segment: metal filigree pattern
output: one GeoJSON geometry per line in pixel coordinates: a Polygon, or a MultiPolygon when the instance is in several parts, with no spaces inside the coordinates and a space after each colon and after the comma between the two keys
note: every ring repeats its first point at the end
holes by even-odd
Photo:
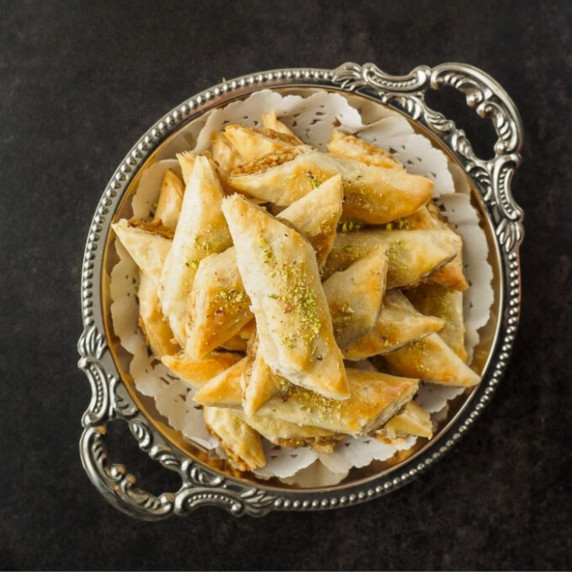
{"type": "Polygon", "coordinates": [[[405,76],[396,76],[387,74],[381,71],[378,67],[371,63],[368,63],[363,66],[355,63],[348,62],[334,70],[332,81],[338,84],[343,88],[352,91],[365,86],[378,90],[380,95],[391,92],[400,93],[414,93],[420,90],[427,83],[431,71],[429,67],[425,66],[420,66],[416,68],[409,74],[405,76]]]}
{"type": "Polygon", "coordinates": [[[390,76],[372,64],[359,65],[352,63],[347,63],[334,70],[333,81],[347,89],[375,95],[384,103],[395,106],[427,127],[447,144],[462,162],[467,172],[481,186],[483,198],[495,213],[498,224],[496,231],[501,241],[501,246],[507,255],[523,240],[522,211],[512,198],[509,185],[514,172],[521,160],[519,153],[522,143],[522,124],[516,107],[499,84],[480,70],[465,64],[442,64],[432,69],[422,65],[405,76],[390,76]],[[479,116],[491,119],[498,138],[494,148],[495,157],[490,160],[482,160],[476,156],[466,134],[442,114],[430,108],[425,102],[425,93],[430,89],[438,89],[448,85],[464,94],[468,106],[474,109],[479,116]]]}
{"type": "Polygon", "coordinates": [[[96,487],[113,506],[134,517],[149,520],[158,520],[174,515],[185,515],[198,507],[212,505],[224,508],[234,515],[262,516],[272,510],[321,510],[348,506],[376,498],[403,486],[442,457],[472,425],[492,396],[507,366],[514,341],[520,313],[520,276],[518,248],[523,238],[523,213],[511,196],[511,179],[521,160],[522,126],[515,106],[500,85],[483,72],[471,66],[456,63],[444,64],[436,67],[420,66],[405,76],[390,76],[371,63],[363,65],[349,62],[333,70],[307,69],[273,70],[226,81],[187,100],[158,121],[136,144],[118,167],[101,198],[89,230],[82,271],[82,309],[84,330],[78,342],[79,368],[85,372],[92,389],[92,398],[82,420],[84,430],[80,443],[80,453],[86,472],[96,487]],[[278,88],[287,86],[331,88],[366,95],[398,109],[428,129],[452,151],[474,182],[487,208],[502,258],[503,302],[499,337],[493,349],[490,364],[468,407],[461,412],[442,439],[433,443],[411,462],[364,484],[356,483],[316,492],[269,489],[226,477],[185,456],[163,439],[138,409],[122,381],[110,353],[104,332],[102,300],[100,294],[105,238],[109,232],[112,218],[129,184],[141,166],[162,141],[188,121],[217,106],[261,88],[278,88]],[[105,446],[106,424],[115,420],[125,421],[140,448],[164,467],[180,475],[181,486],[178,491],[157,496],[138,488],[136,479],[123,465],[111,463],[105,446]],[[425,101],[427,90],[450,86],[464,94],[469,107],[492,121],[498,138],[494,148],[495,157],[487,161],[478,158],[464,132],[442,114],[428,107],[425,101]]]}
{"type": "MultiPolygon", "coordinates": [[[[186,458],[166,443],[153,429],[135,405],[121,382],[115,377],[109,375],[107,383],[98,378],[93,400],[84,417],[84,430],[80,443],[80,451],[85,470],[100,492],[118,509],[132,516],[146,520],[158,520],[174,514],[183,515],[201,505],[219,505],[235,515],[261,516],[272,508],[275,497],[256,487],[237,488],[234,483],[186,458]],[[137,487],[137,478],[122,465],[111,463],[105,446],[106,424],[113,420],[121,420],[127,423],[130,431],[141,449],[164,467],[177,473],[181,478],[182,486],[176,493],[166,493],[156,496],[137,487]]],[[[95,356],[80,359],[80,366],[91,379],[91,369],[95,356]]],[[[102,344],[91,344],[91,348],[102,358],[102,344]]],[[[92,339],[96,335],[87,329],[82,338],[92,339]]],[[[103,364],[97,363],[98,372],[104,370],[103,364]]]]}
{"type": "Polygon", "coordinates": [[[86,374],[91,385],[92,391],[92,398],[85,416],[84,424],[96,424],[102,422],[107,415],[109,404],[109,385],[107,381],[107,374],[101,362],[101,358],[107,347],[105,337],[95,326],[91,326],[84,331],[78,343],[78,351],[81,357],[78,363],[78,365],[86,374]]]}

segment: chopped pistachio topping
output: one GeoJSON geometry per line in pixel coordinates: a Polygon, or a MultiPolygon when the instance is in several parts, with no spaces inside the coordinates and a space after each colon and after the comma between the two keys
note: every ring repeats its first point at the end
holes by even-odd
{"type": "Polygon", "coordinates": [[[404,219],[398,219],[398,220],[390,222],[385,225],[385,230],[390,231],[396,229],[400,230],[405,229],[403,228],[407,226],[406,220],[405,222],[404,219]]]}
{"type": "Polygon", "coordinates": [[[346,301],[340,306],[332,310],[332,320],[335,337],[339,337],[347,327],[354,313],[353,309],[350,306],[346,301]]]}
{"type": "Polygon", "coordinates": [[[243,290],[232,287],[228,289],[219,291],[215,298],[217,308],[214,313],[218,316],[221,316],[226,314],[235,312],[240,310],[242,306],[248,304],[248,298],[243,290]]]}
{"type": "Polygon", "coordinates": [[[306,178],[309,183],[311,188],[314,189],[320,186],[322,184],[321,183],[314,173],[311,171],[307,171],[306,174],[306,178]]]}
{"type": "Polygon", "coordinates": [[[290,335],[284,337],[283,342],[291,349],[295,347],[298,339],[310,344],[319,333],[322,327],[317,301],[317,294],[307,283],[304,266],[296,261],[279,264],[276,260],[272,251],[266,240],[260,239],[259,243],[261,247],[265,265],[269,264],[272,269],[271,276],[278,274],[285,285],[283,292],[273,292],[267,295],[281,305],[282,311],[287,314],[291,313],[295,314],[295,322],[299,327],[299,331],[295,331],[290,335]]]}
{"type": "Polygon", "coordinates": [[[394,266],[398,266],[399,257],[401,250],[402,244],[400,240],[396,240],[389,245],[387,249],[387,255],[390,265],[394,266]]]}
{"type": "Polygon", "coordinates": [[[217,253],[226,248],[227,244],[221,240],[221,235],[219,231],[214,231],[212,227],[207,227],[205,230],[195,235],[194,244],[196,249],[203,252],[205,256],[212,253],[217,253]]]}
{"type": "Polygon", "coordinates": [[[264,238],[260,238],[259,243],[262,249],[262,253],[264,258],[264,264],[269,264],[272,260],[273,262],[274,256],[272,250],[269,244],[264,238]]]}
{"type": "Polygon", "coordinates": [[[317,416],[318,418],[323,419],[339,413],[344,404],[340,401],[327,398],[315,392],[287,382],[279,388],[283,400],[295,399],[299,403],[302,410],[317,416]]]}
{"type": "Polygon", "coordinates": [[[356,230],[358,230],[363,226],[352,221],[344,221],[341,225],[341,232],[344,233],[350,232],[356,230]]]}

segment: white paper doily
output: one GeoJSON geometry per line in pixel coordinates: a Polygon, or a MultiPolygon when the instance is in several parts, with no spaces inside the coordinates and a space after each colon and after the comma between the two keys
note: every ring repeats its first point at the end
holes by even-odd
{"type": "MultiPolygon", "coordinates": [[[[432,146],[429,140],[415,132],[407,119],[388,111],[385,117],[367,125],[363,124],[359,113],[342,95],[319,91],[306,98],[263,90],[252,95],[247,99],[213,111],[207,117],[184,128],[159,152],[158,161],[144,173],[132,201],[133,217],[141,219],[148,217],[159,191],[163,174],[169,168],[177,170],[176,153],[191,149],[200,153],[208,149],[212,132],[220,130],[230,123],[240,123],[247,126],[261,126],[261,114],[272,111],[305,142],[324,151],[334,125],[395,154],[410,173],[426,176],[435,182],[435,194],[446,216],[464,239],[464,270],[470,286],[464,297],[467,348],[470,354],[478,341],[478,329],[487,323],[493,299],[492,270],[487,261],[487,246],[485,234],[479,226],[478,214],[471,205],[468,191],[455,165],[450,165],[445,154],[432,146]]],[[[150,357],[142,334],[137,326],[138,310],[136,296],[137,268],[121,245],[115,240],[119,260],[111,274],[111,313],[115,331],[124,347],[133,357],[129,370],[139,391],[143,394],[154,398],[159,412],[188,439],[207,449],[216,449],[219,442],[206,431],[201,411],[192,400],[193,390],[160,363],[150,357]]],[[[360,439],[349,438],[335,448],[332,454],[318,453],[310,448],[284,449],[265,442],[267,465],[255,473],[261,478],[278,477],[286,482],[306,486],[332,485],[343,479],[351,468],[367,466],[374,460],[388,460],[398,451],[412,447],[416,441],[415,436],[390,444],[368,437],[360,439]]],[[[439,385],[422,384],[415,402],[430,413],[441,412],[449,400],[463,393],[464,389],[439,385]]]]}

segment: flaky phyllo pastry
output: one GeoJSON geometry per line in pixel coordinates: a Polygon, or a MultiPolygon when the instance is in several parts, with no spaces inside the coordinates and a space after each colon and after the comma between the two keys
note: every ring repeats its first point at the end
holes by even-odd
{"type": "Polygon", "coordinates": [[[309,242],[299,233],[238,194],[234,194],[224,200],[223,209],[236,249],[238,268],[251,302],[251,308],[256,320],[260,349],[271,368],[294,383],[328,397],[336,399],[347,399],[350,395],[341,352],[335,342],[331,317],[326,297],[322,287],[315,253],[309,242]]]}
{"type": "Polygon", "coordinates": [[[178,154],[178,168],[166,171],[149,220],[119,220],[112,226],[117,237],[139,269],[139,325],[151,354],[191,387],[194,406],[203,408],[206,429],[217,438],[231,465],[238,471],[257,470],[265,465],[264,440],[281,447],[310,447],[327,454],[349,439],[371,436],[388,442],[410,436],[430,439],[435,428],[430,414],[414,401],[421,384],[442,384],[466,388],[480,383],[479,375],[468,364],[464,338],[463,291],[469,287],[463,273],[461,239],[432,201],[433,181],[410,173],[393,155],[350,134],[333,129],[326,153],[310,147],[271,112],[263,115],[260,129],[232,123],[212,135],[210,149],[203,155],[185,152],[178,154]]]}

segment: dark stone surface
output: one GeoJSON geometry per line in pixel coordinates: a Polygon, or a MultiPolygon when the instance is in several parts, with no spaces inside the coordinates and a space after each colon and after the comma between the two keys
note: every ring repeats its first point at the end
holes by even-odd
{"type": "Polygon", "coordinates": [[[2,456],[0,460],[0,568],[26,569],[559,569],[571,567],[571,425],[572,195],[570,191],[570,101],[572,4],[565,0],[550,2],[319,2],[292,0],[288,2],[93,2],[4,0],[0,12],[0,211],[1,279],[0,376],[2,456]],[[404,73],[421,63],[464,61],[485,69],[505,86],[522,112],[526,131],[523,165],[514,182],[514,193],[526,212],[526,240],[523,246],[523,318],[510,369],[490,406],[458,447],[429,472],[405,488],[377,501],[335,512],[308,514],[273,514],[261,520],[233,518],[218,509],[202,509],[187,518],[152,524],[133,521],[107,505],[86,478],[78,457],[79,422],[91,394],[84,375],[76,369],[76,342],[82,328],[79,299],[80,270],[87,229],[100,196],[113,170],[136,139],[159,117],[182,100],[224,78],[284,66],[334,67],[347,61],[373,61],[389,72],[404,73]]]}

